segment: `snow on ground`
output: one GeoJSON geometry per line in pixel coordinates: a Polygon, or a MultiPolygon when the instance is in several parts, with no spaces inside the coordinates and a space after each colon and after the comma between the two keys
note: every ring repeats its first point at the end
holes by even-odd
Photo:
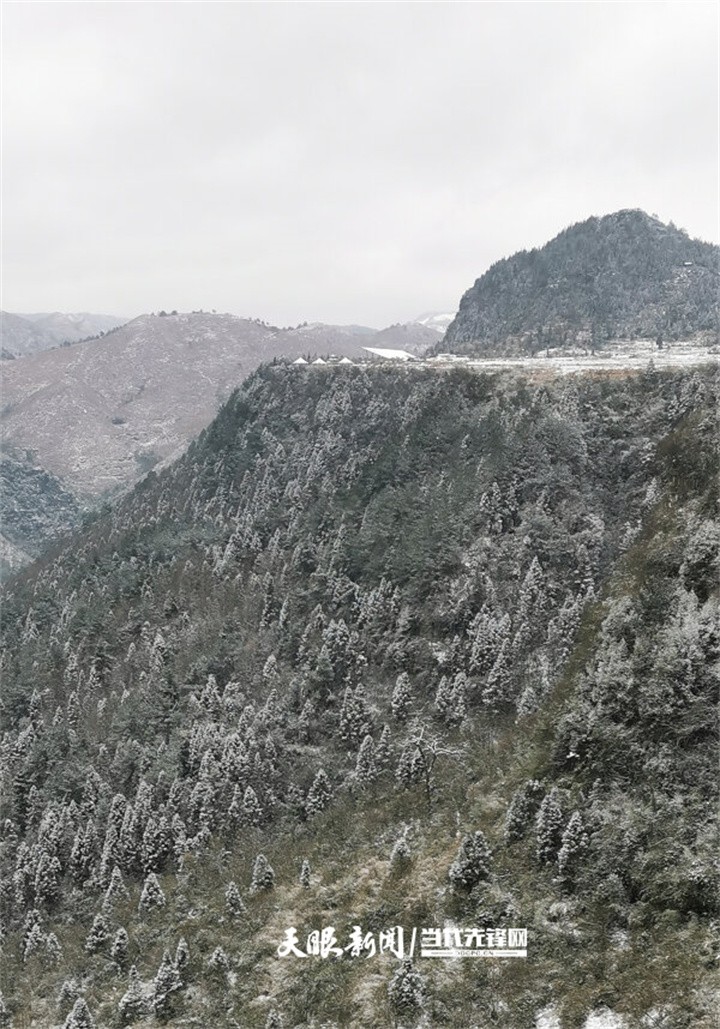
{"type": "MultiPolygon", "coordinates": [[[[624,1029],[625,1024],[622,1018],[606,1007],[602,1007],[588,1016],[582,1029],[624,1029]]],[[[555,1005],[549,1005],[537,1013],[534,1023],[534,1029],[560,1029],[561,1023],[555,1005]]]]}

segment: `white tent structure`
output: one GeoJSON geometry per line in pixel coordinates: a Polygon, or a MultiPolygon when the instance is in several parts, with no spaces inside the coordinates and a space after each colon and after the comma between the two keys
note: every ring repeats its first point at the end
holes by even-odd
{"type": "Polygon", "coordinates": [[[307,360],[301,356],[292,362],[293,365],[306,365],[308,364],[307,360]]]}
{"type": "Polygon", "coordinates": [[[413,361],[418,359],[414,355],[406,351],[398,349],[367,347],[362,347],[362,349],[373,355],[385,360],[406,361],[413,361]]]}

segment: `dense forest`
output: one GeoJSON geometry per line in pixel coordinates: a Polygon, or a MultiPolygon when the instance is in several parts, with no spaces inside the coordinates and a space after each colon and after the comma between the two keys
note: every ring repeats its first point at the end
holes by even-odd
{"type": "Polygon", "coordinates": [[[274,363],[253,373],[176,465],[147,478],[60,548],[11,580],[5,589],[2,714],[3,934],[0,1025],[78,1028],[119,1026],[338,1027],[410,1026],[527,1029],[549,1011],[563,1029],[581,1029],[590,1013],[610,1008],[629,1029],[711,1029],[717,964],[711,933],[720,916],[716,852],[719,522],[717,504],[717,370],[547,378],[389,367],[294,368],[274,363]],[[392,927],[528,928],[528,958],[402,961],[390,952],[279,958],[277,949],[292,926],[301,940],[329,925],[346,942],[355,927],[375,936],[392,927]]]}
{"type": "Polygon", "coordinates": [[[683,340],[696,337],[716,345],[720,326],[718,302],[718,247],[692,238],[682,230],[637,210],[626,210],[573,225],[538,250],[522,251],[492,265],[465,294],[443,342],[434,349],[475,355],[535,353],[548,348],[576,346],[597,350],[613,339],[683,340]]]}

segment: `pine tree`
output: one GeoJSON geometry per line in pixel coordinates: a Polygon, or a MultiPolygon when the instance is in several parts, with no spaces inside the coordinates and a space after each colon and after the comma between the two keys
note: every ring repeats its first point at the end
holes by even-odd
{"type": "Polygon", "coordinates": [[[568,879],[573,878],[578,866],[588,849],[589,842],[580,811],[574,811],[562,836],[560,849],[558,853],[558,867],[561,875],[568,879]]]}
{"type": "Polygon", "coordinates": [[[236,917],[244,913],[246,909],[241,897],[240,892],[235,881],[230,881],[225,891],[225,903],[226,909],[232,917],[236,917]]]}
{"type": "Polygon", "coordinates": [[[51,932],[45,936],[45,953],[46,959],[51,965],[55,965],[59,964],[62,954],[62,949],[59,940],[55,933],[51,932]]]}
{"type": "Polygon", "coordinates": [[[61,891],[61,881],[62,871],[59,859],[55,856],[49,856],[44,850],[40,856],[35,874],[34,893],[36,902],[49,909],[53,908],[59,899],[61,891]]]}
{"type": "Polygon", "coordinates": [[[311,867],[308,860],[304,859],[302,863],[299,879],[300,885],[305,889],[310,888],[311,882],[311,867]]]}
{"type": "Polygon", "coordinates": [[[264,855],[260,853],[256,858],[254,864],[250,889],[251,893],[255,893],[272,889],[274,885],[275,875],[274,871],[264,855]]]}
{"type": "Polygon", "coordinates": [[[67,1013],[72,1007],[80,994],[81,990],[79,983],[74,977],[63,981],[58,994],[58,1005],[61,1012],[67,1013]]]}
{"type": "Polygon", "coordinates": [[[91,929],[86,939],[85,945],[85,949],[88,953],[92,954],[96,953],[104,948],[109,938],[109,929],[106,920],[102,914],[98,912],[95,916],[91,929]]]}
{"type": "Polygon", "coordinates": [[[91,1014],[86,1002],[83,997],[78,997],[64,1024],[63,1029],[96,1029],[96,1024],[91,1014]]]}
{"type": "Polygon", "coordinates": [[[184,982],[187,977],[189,967],[190,957],[189,947],[185,938],[181,937],[176,948],[175,961],[175,965],[184,982]]]}
{"type": "Polygon", "coordinates": [[[536,813],[543,797],[543,786],[536,780],[529,780],[518,790],[514,793],[507,811],[504,827],[504,834],[506,842],[512,842],[521,838],[525,833],[536,813]]]}
{"type": "Polygon", "coordinates": [[[122,1024],[133,1023],[143,1018],[147,1010],[147,1006],[141,981],[135,965],[132,965],[129,971],[127,989],[118,1003],[118,1010],[122,1024]]]}
{"type": "Polygon", "coordinates": [[[555,860],[561,845],[563,828],[563,816],[560,804],[558,791],[554,789],[544,799],[538,812],[535,823],[536,847],[536,856],[541,863],[549,863],[555,860]]]}
{"type": "Polygon", "coordinates": [[[113,868],[103,900],[103,910],[111,911],[115,903],[128,900],[129,898],[129,892],[124,882],[120,868],[116,864],[113,868]]]}
{"type": "Polygon", "coordinates": [[[409,867],[411,863],[411,853],[405,832],[395,843],[390,856],[390,872],[394,875],[402,875],[409,867]]]}
{"type": "Polygon", "coordinates": [[[330,800],[332,792],[329,780],[325,771],[321,768],[316,775],[314,780],[308,792],[306,800],[306,810],[309,817],[322,811],[326,807],[330,800]]]}
{"type": "Polygon", "coordinates": [[[369,786],[377,777],[377,769],[375,761],[375,747],[373,739],[370,735],[366,735],[363,740],[357,755],[355,774],[357,782],[364,787],[369,786]]]}
{"type": "Polygon", "coordinates": [[[275,1009],[271,1009],[268,1014],[265,1025],[265,1029],[283,1029],[283,1020],[279,1012],[275,1009]]]}
{"type": "Polygon", "coordinates": [[[346,743],[352,746],[357,745],[370,731],[370,721],[363,687],[359,685],[355,688],[348,686],[345,692],[341,711],[339,728],[340,738],[346,743]]]}
{"type": "Polygon", "coordinates": [[[488,879],[490,875],[491,863],[491,853],[484,834],[479,830],[471,835],[465,836],[459,848],[457,855],[450,867],[448,876],[456,890],[469,890],[480,882],[488,879]]]}
{"type": "Polygon", "coordinates": [[[422,1008],[425,989],[423,978],[414,968],[412,960],[408,958],[403,960],[388,984],[388,997],[394,1013],[398,1016],[404,1018],[417,1016],[422,1008]]]}
{"type": "Polygon", "coordinates": [[[165,1021],[174,1013],[176,1002],[175,994],[182,989],[182,983],[178,972],[168,950],[164,950],[162,961],[155,978],[153,985],[151,1005],[154,1013],[160,1020],[165,1021]]]}
{"type": "Polygon", "coordinates": [[[382,773],[389,767],[391,758],[391,731],[388,725],[384,723],[375,751],[375,761],[379,772],[382,773]]]}
{"type": "Polygon", "coordinates": [[[124,927],[120,927],[116,932],[111,945],[110,954],[111,958],[120,969],[124,969],[126,967],[129,955],[129,940],[127,932],[124,927]]]}
{"type": "Polygon", "coordinates": [[[412,692],[409,674],[403,672],[397,677],[391,700],[391,709],[393,717],[398,723],[402,723],[406,722],[409,715],[410,706],[412,699],[412,692]]]}
{"type": "Polygon", "coordinates": [[[209,971],[217,978],[224,979],[230,967],[230,963],[227,955],[223,948],[219,946],[215,948],[207,963],[209,971]]]}
{"type": "Polygon", "coordinates": [[[252,786],[248,786],[245,790],[243,798],[242,814],[243,824],[257,826],[262,822],[262,809],[256,793],[252,786]]]}
{"type": "Polygon", "coordinates": [[[141,916],[153,909],[165,906],[166,899],[155,873],[150,873],[145,880],[142,891],[139,903],[138,910],[141,916]]]}

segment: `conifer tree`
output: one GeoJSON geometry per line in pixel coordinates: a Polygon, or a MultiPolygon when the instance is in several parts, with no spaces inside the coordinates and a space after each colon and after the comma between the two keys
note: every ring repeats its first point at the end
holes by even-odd
{"type": "Polygon", "coordinates": [[[308,860],[304,859],[301,866],[299,881],[301,886],[305,889],[310,888],[311,882],[311,867],[308,860]]]}
{"type": "Polygon", "coordinates": [[[400,1018],[417,1017],[422,1007],[425,989],[424,980],[420,973],[415,970],[411,958],[405,958],[394,974],[388,985],[388,997],[394,1014],[400,1018]]]}
{"type": "Polygon", "coordinates": [[[129,938],[126,930],[121,926],[116,932],[111,945],[110,951],[110,955],[112,959],[119,968],[124,969],[127,964],[129,953],[129,938]]]}
{"type": "Polygon", "coordinates": [[[265,1025],[265,1029],[283,1029],[283,1020],[279,1012],[275,1009],[271,1009],[268,1014],[265,1025]]]}
{"type": "Polygon", "coordinates": [[[71,1011],[68,1015],[62,1029],[96,1029],[96,1024],[83,997],[78,997],[71,1011]]]}
{"type": "Polygon", "coordinates": [[[88,953],[92,954],[96,953],[104,948],[109,938],[109,929],[103,914],[99,913],[95,915],[93,923],[85,943],[85,949],[88,953]]]}
{"type": "Polygon", "coordinates": [[[370,735],[366,735],[363,740],[357,755],[355,774],[358,783],[362,786],[369,786],[377,777],[377,769],[375,761],[375,747],[373,739],[370,735]]]}
{"type": "Polygon", "coordinates": [[[589,843],[580,811],[575,810],[572,815],[562,836],[561,845],[558,854],[558,867],[561,875],[568,879],[572,879],[580,862],[587,851],[589,843]]]}
{"type": "Polygon", "coordinates": [[[389,767],[391,758],[391,731],[388,725],[384,723],[375,751],[375,761],[379,773],[383,772],[389,767]]]}
{"type": "Polygon", "coordinates": [[[252,893],[267,891],[273,888],[275,879],[275,873],[264,854],[259,854],[256,858],[254,864],[250,889],[252,893]]]}
{"type": "Polygon", "coordinates": [[[520,838],[524,835],[536,813],[541,802],[543,794],[543,786],[536,780],[529,780],[518,790],[514,793],[507,811],[504,826],[504,835],[507,842],[512,842],[520,838]]]}
{"type": "Polygon", "coordinates": [[[397,677],[391,700],[391,709],[393,717],[400,724],[406,722],[409,715],[410,706],[412,699],[412,692],[410,678],[407,673],[403,672],[397,677]]]}
{"type": "Polygon", "coordinates": [[[230,963],[227,955],[223,947],[217,946],[208,960],[207,964],[210,971],[216,978],[224,979],[230,967],[230,963]]]}
{"type": "Polygon", "coordinates": [[[392,875],[401,875],[409,868],[411,861],[411,853],[405,832],[394,844],[390,857],[390,870],[392,875]]]}
{"type": "Polygon", "coordinates": [[[554,788],[543,800],[535,820],[536,854],[539,861],[543,863],[553,862],[556,858],[562,842],[563,822],[563,816],[557,790],[554,788]]]}
{"type": "Polygon", "coordinates": [[[480,882],[488,879],[490,875],[491,863],[491,853],[484,834],[479,830],[470,835],[466,835],[461,843],[456,857],[450,867],[448,876],[456,890],[469,890],[480,882]]]}
{"type": "Polygon", "coordinates": [[[154,909],[165,905],[166,899],[155,873],[150,873],[145,880],[143,886],[138,908],[139,912],[141,916],[154,909]]]}
{"type": "Polygon", "coordinates": [[[225,891],[225,903],[226,909],[231,916],[235,917],[245,912],[246,909],[241,897],[240,892],[235,881],[230,881],[225,891]]]}
{"type": "Polygon", "coordinates": [[[330,800],[332,792],[329,780],[325,771],[321,768],[316,775],[314,780],[308,792],[306,800],[306,810],[309,817],[322,811],[326,807],[330,800]]]}
{"type": "Polygon", "coordinates": [[[178,972],[168,950],[164,950],[162,961],[154,980],[151,1001],[153,1012],[160,1021],[166,1021],[174,1012],[176,1004],[176,993],[182,989],[182,983],[178,972]]]}
{"type": "Polygon", "coordinates": [[[262,809],[256,793],[252,786],[247,786],[243,795],[242,814],[242,818],[243,824],[255,826],[261,825],[262,817],[262,809]]]}
{"type": "Polygon", "coordinates": [[[184,937],[180,937],[176,950],[175,959],[175,965],[184,982],[187,976],[190,956],[188,943],[184,937]]]}
{"type": "Polygon", "coordinates": [[[128,988],[118,1002],[118,1010],[122,1024],[130,1024],[142,1019],[147,1010],[147,1004],[141,982],[135,965],[131,965],[128,975],[128,988]]]}

